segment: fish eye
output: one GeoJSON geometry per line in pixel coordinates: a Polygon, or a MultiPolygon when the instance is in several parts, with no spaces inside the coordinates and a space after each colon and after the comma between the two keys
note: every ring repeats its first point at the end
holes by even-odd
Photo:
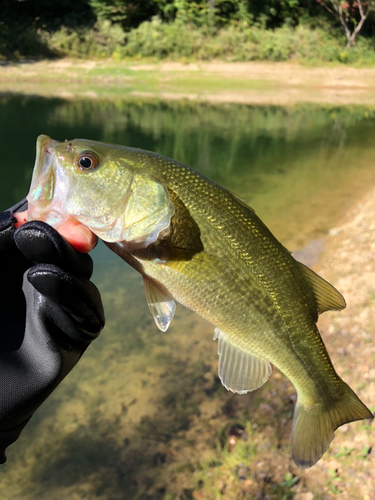
{"type": "Polygon", "coordinates": [[[78,165],[81,170],[89,170],[93,169],[98,166],[99,162],[99,160],[96,154],[92,152],[88,151],[85,151],[80,154],[77,159],[78,165]]]}

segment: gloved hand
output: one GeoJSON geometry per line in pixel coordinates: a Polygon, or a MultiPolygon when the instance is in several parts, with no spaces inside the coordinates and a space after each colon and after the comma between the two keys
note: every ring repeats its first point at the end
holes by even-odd
{"type": "Polygon", "coordinates": [[[15,231],[13,213],[25,210],[27,204],[25,200],[0,215],[0,464],[6,462],[5,449],[18,438],[20,433],[35,411],[76,364],[87,347],[99,334],[104,325],[104,315],[100,295],[96,287],[90,282],[93,266],[90,256],[77,251],[49,225],[39,221],[30,221],[15,231]]]}

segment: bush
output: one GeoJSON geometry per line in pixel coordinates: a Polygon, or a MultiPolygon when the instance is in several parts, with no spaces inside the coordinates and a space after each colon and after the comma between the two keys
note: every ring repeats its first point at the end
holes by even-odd
{"type": "Polygon", "coordinates": [[[293,59],[311,61],[333,61],[354,63],[361,58],[370,62],[374,61],[372,42],[368,39],[360,39],[356,47],[347,52],[343,48],[343,40],[319,28],[314,29],[301,25],[295,28],[286,26],[273,30],[267,30],[254,26],[241,28],[237,25],[221,28],[211,32],[206,28],[193,27],[176,23],[163,23],[155,17],[152,21],[143,23],[137,28],[129,32],[126,36],[126,44],[119,47],[118,52],[118,57],[145,57],[177,59],[183,58],[204,60],[217,59],[236,61],[287,61],[293,59]]]}
{"type": "Polygon", "coordinates": [[[47,32],[40,31],[40,35],[46,42],[50,48],[56,55],[85,58],[90,57],[111,57],[118,47],[125,43],[125,32],[119,25],[113,24],[107,21],[98,21],[93,28],[72,29],[64,27],[57,31],[51,34],[47,32]]]}
{"type": "Polygon", "coordinates": [[[172,23],[163,23],[157,16],[150,21],[144,22],[127,33],[117,24],[112,24],[107,20],[98,21],[92,28],[86,27],[75,29],[64,27],[52,33],[41,29],[13,33],[12,42],[14,47],[19,47],[18,52],[11,50],[9,44],[2,43],[2,39],[10,40],[5,31],[0,30],[0,56],[7,57],[7,52],[16,57],[30,56],[33,52],[40,56],[65,56],[85,58],[90,57],[139,58],[148,58],[180,60],[206,60],[219,59],[231,61],[277,61],[300,60],[315,62],[371,63],[375,61],[374,44],[371,39],[362,37],[358,39],[357,45],[349,50],[344,49],[345,41],[341,33],[320,28],[312,28],[306,24],[294,27],[286,26],[272,30],[267,30],[259,26],[235,23],[221,28],[197,27],[176,21],[172,23]]]}
{"type": "Polygon", "coordinates": [[[26,28],[22,25],[8,26],[7,24],[0,21],[0,59],[20,59],[38,57],[51,57],[55,54],[50,49],[48,41],[45,41],[37,29],[33,26],[26,28]]]}

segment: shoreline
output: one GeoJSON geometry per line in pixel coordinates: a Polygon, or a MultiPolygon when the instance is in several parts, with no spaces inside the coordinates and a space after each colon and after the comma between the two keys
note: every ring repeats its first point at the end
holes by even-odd
{"type": "Polygon", "coordinates": [[[164,100],[187,100],[214,103],[230,103],[290,106],[305,103],[339,106],[346,105],[363,105],[375,108],[375,68],[358,68],[343,66],[310,67],[293,63],[247,62],[201,62],[193,63],[173,62],[145,63],[105,60],[75,60],[66,58],[58,60],[27,61],[20,63],[9,63],[0,65],[0,93],[21,93],[49,97],[58,97],[68,99],[79,98],[158,98],[164,100]]]}
{"type": "MultiPolygon", "coordinates": [[[[375,328],[373,322],[375,311],[374,289],[375,271],[375,187],[371,188],[351,206],[336,228],[332,228],[325,242],[325,247],[317,264],[312,267],[316,272],[335,286],[343,294],[348,306],[339,313],[335,311],[328,311],[320,317],[318,326],[332,361],[338,373],[353,389],[359,397],[374,412],[373,397],[375,385],[375,371],[373,364],[375,349],[375,328]]],[[[304,472],[304,480],[308,489],[318,495],[327,490],[327,485],[334,479],[339,499],[358,498],[373,498],[374,492],[373,473],[375,461],[373,446],[374,421],[353,422],[339,427],[335,433],[336,437],[322,460],[317,463],[315,467],[304,472]]]]}

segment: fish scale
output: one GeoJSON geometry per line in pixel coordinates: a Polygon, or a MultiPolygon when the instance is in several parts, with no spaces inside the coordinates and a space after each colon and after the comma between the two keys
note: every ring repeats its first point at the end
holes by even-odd
{"type": "MultiPolygon", "coordinates": [[[[247,283],[240,291],[241,298],[249,301],[241,300],[242,311],[233,310],[231,302],[222,312],[223,320],[219,319],[216,310],[218,304],[210,300],[214,292],[208,285],[209,281],[205,275],[204,295],[194,292],[189,287],[189,283],[179,281],[180,273],[167,275],[148,263],[144,264],[145,274],[161,281],[177,300],[204,317],[210,322],[241,339],[239,343],[264,356],[286,374],[296,387],[306,379],[306,365],[303,360],[308,355],[309,365],[317,365],[308,371],[315,373],[318,380],[322,356],[328,361],[323,370],[325,380],[320,382],[321,392],[335,394],[337,376],[333,369],[317,329],[311,326],[311,316],[317,315],[315,306],[309,296],[310,310],[306,310],[308,317],[304,327],[301,318],[295,314],[296,304],[301,301],[301,288],[305,292],[305,286],[299,286],[296,294],[295,286],[290,286],[294,277],[292,272],[286,273],[287,258],[292,265],[294,260],[272,236],[251,210],[244,209],[228,192],[224,192],[216,185],[198,180],[193,191],[193,186],[184,185],[182,194],[180,187],[183,182],[189,183],[194,176],[190,174],[178,175],[180,171],[173,168],[170,172],[164,171],[162,175],[164,181],[171,184],[189,209],[193,218],[199,221],[203,245],[207,252],[222,259],[225,267],[219,270],[215,269],[212,279],[215,286],[228,286],[228,282],[226,269],[230,261],[234,261],[232,276],[241,273],[241,265],[245,264],[252,274],[258,269],[268,269],[266,274],[258,272],[256,276],[259,284],[256,290],[263,294],[263,300],[255,298],[255,283],[247,283]],[[283,310],[282,321],[286,326],[280,325],[276,328],[258,331],[258,335],[248,336],[248,325],[257,323],[256,316],[274,316],[275,301],[278,308],[283,310]],[[197,200],[203,194],[204,198],[208,195],[211,202],[220,208],[220,233],[213,239],[213,229],[218,225],[211,218],[209,226],[204,223],[205,215],[216,207],[206,207],[203,213],[197,200]],[[293,332],[299,332],[302,327],[308,339],[307,345],[308,353],[304,353],[304,345],[297,351],[292,342],[285,350],[285,342],[277,340],[281,336],[293,339],[293,332]],[[232,233],[224,239],[222,226],[229,228],[240,223],[245,226],[246,238],[240,233],[239,239],[232,233]],[[285,257],[275,262],[273,267],[269,264],[264,266],[264,261],[269,261],[271,254],[282,253],[285,257]],[[243,248],[249,253],[257,253],[261,255],[257,267],[253,258],[243,259],[243,248]],[[295,351],[297,366],[290,367],[290,347],[295,351]],[[229,312],[237,318],[233,325],[226,320],[229,312]],[[267,275],[275,276],[279,274],[281,267],[283,279],[271,280],[267,275]],[[271,301],[267,307],[262,306],[266,301],[267,291],[271,301]],[[270,351],[270,347],[277,351],[277,361],[270,351]],[[237,249],[241,249],[240,261],[235,253],[237,249]],[[256,239],[256,252],[251,244],[256,239]],[[317,362],[314,363],[314,352],[317,352],[317,362]],[[210,235],[206,242],[205,235],[206,231],[210,235]],[[286,360],[286,367],[279,359],[286,360]],[[171,178],[177,172],[177,178],[171,178]],[[191,296],[195,296],[195,301],[191,300],[191,296]],[[223,241],[227,241],[228,245],[224,245],[223,241]],[[327,381],[327,371],[330,375],[327,381]],[[242,321],[237,320],[242,317],[242,321]]],[[[199,283],[201,277],[196,272],[195,280],[199,283]]],[[[228,294],[233,287],[228,288],[228,294]]]]}
{"type": "Polygon", "coordinates": [[[243,200],[187,166],[152,152],[80,139],[61,144],[41,135],[37,143],[37,158],[29,196],[29,218],[40,218],[56,227],[70,217],[86,225],[123,259],[143,275],[147,302],[158,327],[165,332],[173,318],[176,300],[214,324],[219,356],[219,376],[225,388],[241,394],[257,389],[269,378],[272,363],[286,375],[296,388],[298,397],[293,420],[292,439],[292,456],[297,465],[304,468],[313,466],[328,447],[338,426],[351,421],[372,417],[371,413],[335,371],[316,325],[318,314],[330,309],[339,310],[345,307],[345,300],[331,285],[294,259],[243,200]]]}

